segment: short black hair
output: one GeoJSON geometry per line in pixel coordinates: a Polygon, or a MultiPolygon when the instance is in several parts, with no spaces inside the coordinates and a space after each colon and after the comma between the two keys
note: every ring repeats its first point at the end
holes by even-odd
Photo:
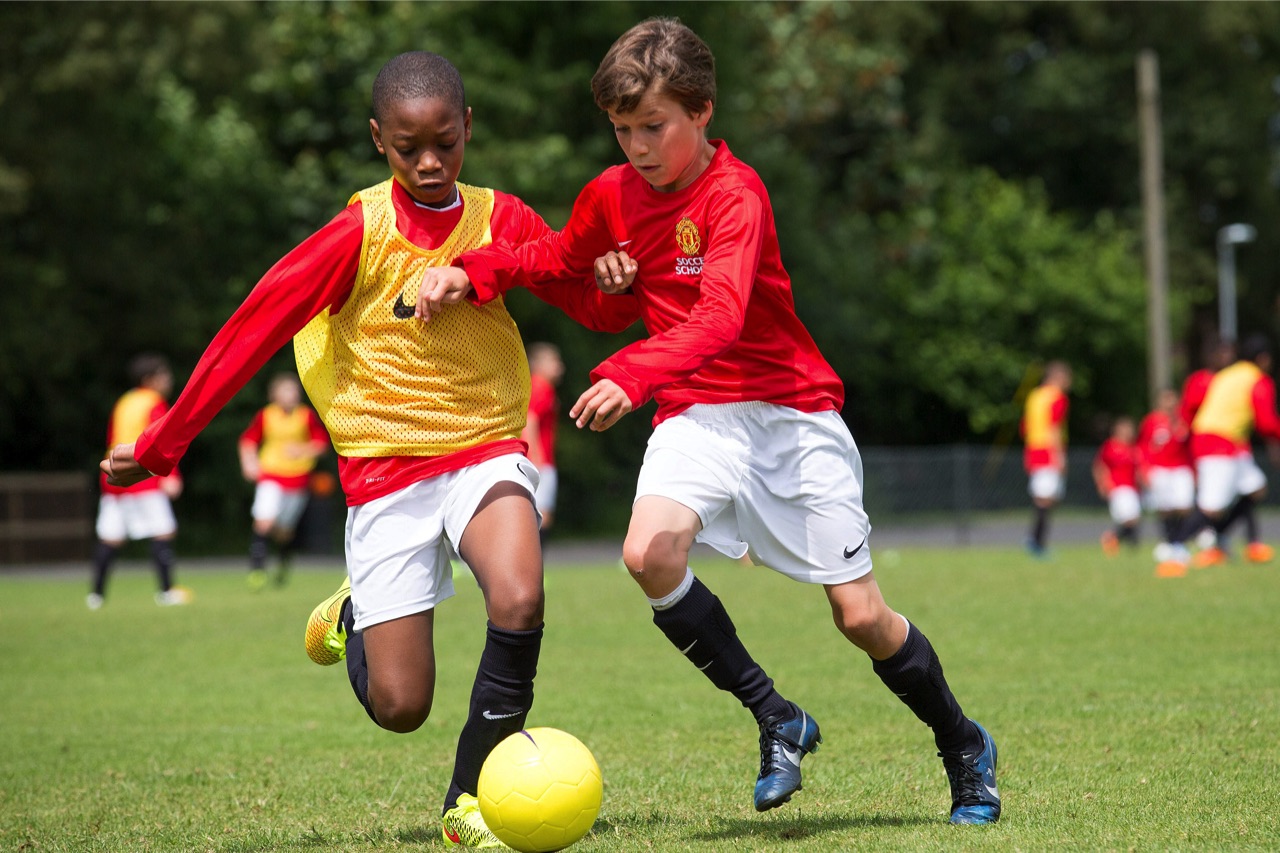
{"type": "Polygon", "coordinates": [[[1270,340],[1264,334],[1251,334],[1241,344],[1239,350],[1242,359],[1256,363],[1260,356],[1271,352],[1270,340]]]}
{"type": "Polygon", "coordinates": [[[373,84],[372,99],[374,119],[381,122],[393,104],[403,101],[427,98],[439,98],[447,101],[461,113],[465,112],[466,102],[461,73],[444,57],[428,51],[412,51],[398,55],[387,62],[378,73],[373,84]]]}
{"type": "Polygon", "coordinates": [[[170,371],[169,363],[166,357],[158,353],[146,352],[135,356],[128,365],[128,376],[135,386],[141,385],[147,380],[161,373],[170,371]]]}

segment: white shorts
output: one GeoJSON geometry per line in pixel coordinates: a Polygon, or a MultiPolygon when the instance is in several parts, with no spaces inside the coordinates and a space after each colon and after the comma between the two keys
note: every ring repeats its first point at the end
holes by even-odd
{"type": "Polygon", "coordinates": [[[1041,467],[1032,470],[1029,475],[1029,482],[1028,491],[1032,498],[1039,500],[1061,500],[1064,494],[1065,484],[1063,475],[1057,468],[1049,467],[1041,467]]]}
{"type": "Polygon", "coordinates": [[[1219,512],[1228,508],[1238,496],[1252,494],[1266,487],[1266,476],[1255,462],[1251,452],[1244,451],[1234,455],[1213,455],[1201,457],[1196,461],[1197,483],[1197,506],[1207,512],[1219,512]]]}
{"type": "Polygon", "coordinates": [[[703,526],[696,538],[735,559],[748,554],[754,562],[806,583],[838,584],[857,579],[873,570],[868,540],[870,524],[862,502],[862,464],[855,443],[841,417],[833,411],[810,414],[774,404],[751,402],[695,406],[657,426],[650,439],[637,485],[637,498],[652,495],[677,501],[697,513],[703,526]]]}
{"type": "Polygon", "coordinates": [[[554,511],[558,492],[558,473],[555,466],[543,466],[538,469],[539,477],[535,499],[537,509],[543,513],[554,511]]]}
{"type": "Polygon", "coordinates": [[[458,543],[481,501],[495,484],[510,481],[522,486],[532,497],[537,489],[538,473],[523,454],[507,454],[465,468],[429,478],[362,505],[349,507],[346,526],[345,547],[356,630],[431,609],[454,594],[451,560],[457,558],[458,543]]]}
{"type": "Polygon", "coordinates": [[[1189,511],[1195,503],[1195,476],[1193,470],[1188,466],[1174,468],[1168,467],[1152,467],[1148,473],[1148,486],[1147,497],[1150,508],[1156,512],[1189,511]]]}
{"type": "Polygon", "coordinates": [[[278,481],[264,480],[257,483],[251,515],[255,522],[272,522],[275,527],[282,530],[293,530],[306,507],[308,496],[307,488],[286,489],[278,481]]]}
{"type": "Polygon", "coordinates": [[[1126,525],[1139,519],[1141,515],[1141,502],[1137,490],[1129,486],[1117,486],[1112,489],[1108,497],[1108,504],[1111,519],[1118,524],[1126,525]]]}
{"type": "Polygon", "coordinates": [[[106,494],[101,495],[96,523],[96,534],[100,540],[111,542],[148,539],[176,534],[177,526],[170,499],[161,490],[150,490],[138,493],[106,494]]]}

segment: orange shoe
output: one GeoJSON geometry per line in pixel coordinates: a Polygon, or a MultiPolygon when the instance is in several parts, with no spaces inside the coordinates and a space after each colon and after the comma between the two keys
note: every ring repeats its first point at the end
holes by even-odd
{"type": "Polygon", "coordinates": [[[1195,568],[1200,569],[1220,565],[1226,563],[1228,559],[1226,552],[1215,546],[1203,550],[1197,553],[1192,560],[1192,564],[1195,568]]]}
{"type": "Polygon", "coordinates": [[[1109,557],[1116,556],[1120,550],[1120,545],[1117,535],[1112,531],[1108,530],[1102,534],[1100,542],[1104,554],[1109,557]]]}
{"type": "Polygon", "coordinates": [[[1256,563],[1266,563],[1271,561],[1274,557],[1274,549],[1262,542],[1252,542],[1245,548],[1245,557],[1249,562],[1256,563]]]}
{"type": "Polygon", "coordinates": [[[1166,560],[1157,565],[1155,571],[1155,576],[1159,578],[1174,578],[1187,576],[1188,567],[1186,562],[1178,560],[1166,560]]]}

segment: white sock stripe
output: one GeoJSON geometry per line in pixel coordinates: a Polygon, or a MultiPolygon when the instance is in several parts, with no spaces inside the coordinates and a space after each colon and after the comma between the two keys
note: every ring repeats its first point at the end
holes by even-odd
{"type": "Polygon", "coordinates": [[[691,568],[686,567],[686,574],[680,583],[671,593],[658,599],[647,599],[653,610],[664,610],[670,608],[683,599],[690,589],[694,580],[694,576],[691,568]]]}

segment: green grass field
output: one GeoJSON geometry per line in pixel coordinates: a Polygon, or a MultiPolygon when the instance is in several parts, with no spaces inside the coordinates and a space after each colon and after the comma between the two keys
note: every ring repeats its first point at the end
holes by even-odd
{"type": "MultiPolygon", "coordinates": [[[[1155,580],[1146,553],[1105,560],[1095,549],[1063,548],[1054,562],[1038,563],[1013,550],[977,549],[881,552],[877,572],[887,598],[931,636],[960,702],[998,739],[1004,818],[993,828],[951,828],[947,784],[927,730],[879,683],[865,658],[837,636],[822,593],[768,572],[716,560],[694,566],[725,602],[748,646],[787,694],[821,721],[825,747],[805,763],[805,790],[783,809],[758,816],[750,804],[758,758],[756,732],[747,712],[706,683],[658,633],[634,584],[615,565],[548,567],[548,622],[531,725],[553,725],[578,735],[596,754],[606,780],[603,808],[593,831],[575,850],[936,850],[943,849],[1204,850],[1280,848],[1280,568],[1235,565],[1174,580],[1155,580]]],[[[466,579],[437,616],[439,681],[433,716],[419,732],[401,736],[376,729],[350,694],[344,670],[311,665],[300,647],[306,615],[342,578],[336,562],[331,570],[301,570],[286,589],[253,594],[239,571],[179,571],[197,599],[186,608],[157,608],[148,571],[121,571],[99,613],[84,608],[86,576],[0,578],[0,851],[340,851],[440,849],[438,813],[483,636],[482,597],[466,579]]]]}

